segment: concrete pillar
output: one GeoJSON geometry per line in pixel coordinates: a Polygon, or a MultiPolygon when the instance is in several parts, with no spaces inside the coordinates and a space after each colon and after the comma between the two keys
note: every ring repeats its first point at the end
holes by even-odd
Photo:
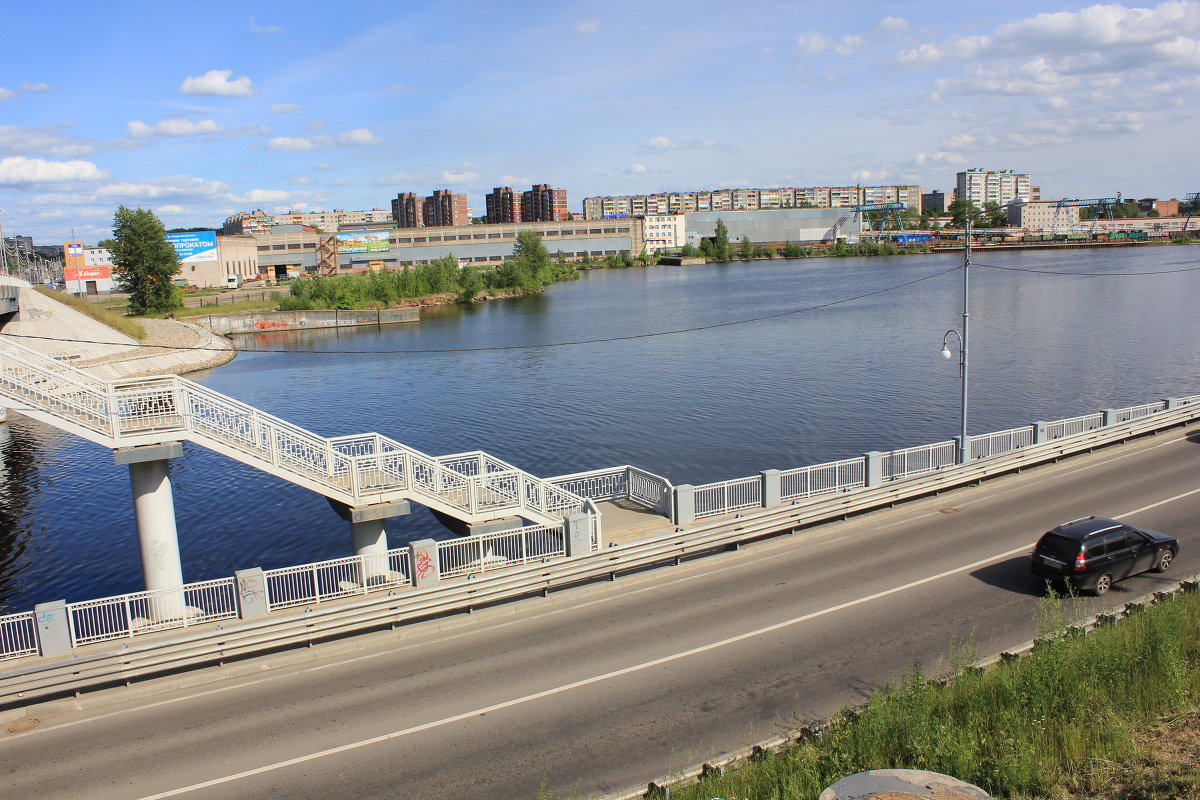
{"type": "Polygon", "coordinates": [[[883,484],[883,462],[884,454],[879,451],[871,451],[864,454],[864,482],[866,487],[874,487],[883,484]]]}
{"type": "Polygon", "coordinates": [[[674,492],[674,523],[678,526],[686,526],[695,523],[695,487],[687,484],[676,485],[674,492]]]}
{"type": "Polygon", "coordinates": [[[411,542],[409,546],[411,559],[410,572],[414,586],[418,588],[435,585],[440,581],[440,567],[436,541],[430,538],[411,542]]]}
{"type": "Polygon", "coordinates": [[[774,469],[769,469],[761,472],[762,486],[762,504],[764,508],[770,508],[781,504],[782,490],[782,474],[780,470],[774,469]]]}
{"type": "Polygon", "coordinates": [[[1174,410],[1180,407],[1180,398],[1163,398],[1163,402],[1166,410],[1174,410]]]}
{"type": "Polygon", "coordinates": [[[584,555],[592,552],[590,516],[582,513],[575,513],[564,517],[564,525],[565,549],[567,557],[574,557],[584,555]]]}
{"type": "Polygon", "coordinates": [[[55,656],[69,651],[72,647],[68,614],[65,601],[35,604],[34,617],[39,648],[42,656],[55,656]]]}
{"type": "MultiPolygon", "coordinates": [[[[169,471],[169,460],[183,454],[179,441],[161,444],[114,450],[114,463],[128,465],[140,548],[145,589],[149,591],[180,589],[184,586],[169,471]]],[[[152,622],[181,618],[185,611],[183,594],[181,590],[178,594],[156,597],[149,605],[152,622]]]]}
{"type": "Polygon", "coordinates": [[[256,567],[235,571],[239,608],[239,618],[244,619],[258,619],[266,616],[269,611],[269,599],[264,571],[260,568],[256,567]]]}
{"type": "Polygon", "coordinates": [[[1104,409],[1102,412],[1103,420],[1102,424],[1106,427],[1116,423],[1117,411],[1113,409],[1104,409]]]}
{"type": "Polygon", "coordinates": [[[1040,444],[1049,441],[1048,430],[1049,423],[1044,421],[1033,422],[1033,444],[1040,444]]]}
{"type": "Polygon", "coordinates": [[[369,585],[373,579],[385,579],[390,573],[387,554],[388,548],[386,528],[386,519],[411,514],[411,504],[407,500],[352,508],[338,501],[327,498],[331,506],[342,518],[350,522],[352,546],[355,555],[363,556],[362,569],[357,578],[360,585],[369,585]]]}

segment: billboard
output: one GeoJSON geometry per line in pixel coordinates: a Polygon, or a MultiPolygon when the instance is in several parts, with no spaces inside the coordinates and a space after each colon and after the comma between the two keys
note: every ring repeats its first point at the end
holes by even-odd
{"type": "Polygon", "coordinates": [[[216,232],[187,232],[183,233],[167,233],[166,238],[175,248],[180,262],[188,263],[214,261],[218,260],[216,237],[216,232]]]}
{"type": "Polygon", "coordinates": [[[111,270],[110,266],[105,265],[101,266],[75,267],[64,267],[64,281],[67,282],[85,280],[107,280],[111,279],[111,270]]]}
{"type": "Polygon", "coordinates": [[[391,249],[386,232],[357,232],[355,233],[337,233],[337,250],[339,254],[350,253],[364,253],[387,252],[391,249]]]}

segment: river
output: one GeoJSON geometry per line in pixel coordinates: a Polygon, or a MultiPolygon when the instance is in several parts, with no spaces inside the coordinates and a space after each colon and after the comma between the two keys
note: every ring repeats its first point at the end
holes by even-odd
{"type": "MultiPolygon", "coordinates": [[[[631,463],[680,483],[696,484],[952,438],[959,430],[959,380],[956,363],[938,357],[945,331],[961,327],[962,289],[961,255],[792,260],[592,271],[537,296],[426,311],[418,324],[238,337],[242,352],[232,363],[190,378],[326,436],[378,431],[433,455],[482,449],[542,477],[631,463]]],[[[971,433],[976,433],[1200,392],[1200,270],[1200,246],[974,253],[971,275],[971,433]]],[[[15,414],[0,429],[0,455],[5,476],[0,504],[0,609],[23,610],[41,601],[86,599],[142,589],[128,474],[105,449],[15,414]]],[[[350,554],[348,525],[335,515],[324,498],[192,445],[171,466],[186,581],[228,576],[237,568],[305,563],[350,554]]],[[[422,507],[388,524],[391,545],[445,532],[422,507]]]]}

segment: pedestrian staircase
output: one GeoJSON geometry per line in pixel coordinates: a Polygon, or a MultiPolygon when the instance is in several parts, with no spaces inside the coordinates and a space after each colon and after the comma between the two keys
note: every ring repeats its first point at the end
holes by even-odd
{"type": "Polygon", "coordinates": [[[124,381],[105,380],[0,336],[0,404],[111,449],[186,440],[353,507],[410,500],[467,522],[481,522],[507,516],[520,516],[536,524],[560,524],[563,517],[573,513],[596,513],[594,503],[480,451],[434,458],[377,433],[325,438],[187,379],[172,375],[124,381]]]}

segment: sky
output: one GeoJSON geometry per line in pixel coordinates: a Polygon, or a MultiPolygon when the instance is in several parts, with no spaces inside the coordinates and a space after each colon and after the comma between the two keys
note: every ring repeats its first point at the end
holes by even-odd
{"type": "Polygon", "coordinates": [[[1044,2],[879,4],[874,2],[610,0],[586,3],[569,0],[326,2],[69,2],[11,4],[0,59],[0,222],[6,235],[30,235],[40,244],[107,238],[118,205],[153,209],[168,227],[216,227],[238,210],[384,209],[398,192],[465,192],[476,216],[492,187],[546,183],[567,189],[570,210],[579,211],[586,196],[740,187],[912,184],[951,191],[959,170],[977,167],[1028,172],[1044,198],[1115,196],[1172,198],[1200,190],[1197,113],[1200,102],[1200,0],[1138,5],[1044,2]]]}

